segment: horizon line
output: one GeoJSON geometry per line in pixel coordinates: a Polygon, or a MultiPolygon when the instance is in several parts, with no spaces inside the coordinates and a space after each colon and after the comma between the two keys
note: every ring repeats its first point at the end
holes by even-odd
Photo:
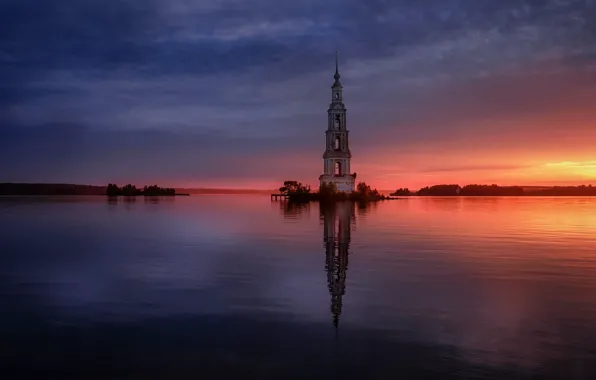
{"type": "MultiPolygon", "coordinates": [[[[493,183],[488,184],[476,183],[469,183],[463,186],[457,183],[439,183],[441,184],[425,185],[419,188],[446,185],[456,185],[462,187],[472,185],[485,186],[514,187],[528,188],[551,187],[567,187],[592,186],[593,184],[589,183],[585,183],[573,185],[569,184],[564,185],[558,184],[544,184],[522,185],[501,185],[493,183]]],[[[187,190],[226,191],[275,191],[279,189],[277,187],[269,188],[250,188],[210,187],[169,186],[164,187],[187,190]]],[[[77,186],[100,187],[107,187],[111,182],[99,185],[95,184],[69,183],[70,182],[0,182],[0,186],[3,185],[70,185],[77,186]]],[[[405,189],[410,187],[407,186],[403,186],[393,189],[377,189],[381,191],[394,191],[401,188],[405,189]]],[[[133,183],[127,182],[126,184],[133,183]]]]}

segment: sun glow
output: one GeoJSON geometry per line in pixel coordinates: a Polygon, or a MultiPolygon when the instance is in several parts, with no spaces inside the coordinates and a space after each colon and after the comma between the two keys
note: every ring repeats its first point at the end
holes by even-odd
{"type": "Polygon", "coordinates": [[[563,172],[567,175],[575,175],[580,176],[584,178],[596,178],[596,161],[585,161],[581,162],[567,161],[562,162],[548,163],[544,165],[545,168],[553,170],[557,172],[563,172]]]}

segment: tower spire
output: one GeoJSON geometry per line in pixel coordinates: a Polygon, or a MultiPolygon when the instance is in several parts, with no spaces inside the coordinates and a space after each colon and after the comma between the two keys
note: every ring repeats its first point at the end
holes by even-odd
{"type": "Polygon", "coordinates": [[[339,82],[340,76],[338,68],[338,52],[336,49],[335,56],[336,69],[335,73],[334,78],[337,84],[338,80],[339,82]]]}

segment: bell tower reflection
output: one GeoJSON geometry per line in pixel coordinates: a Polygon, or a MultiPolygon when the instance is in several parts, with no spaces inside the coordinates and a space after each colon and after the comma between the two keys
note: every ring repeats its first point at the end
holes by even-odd
{"type": "Polygon", "coordinates": [[[321,204],[320,208],[320,212],[324,221],[324,239],[326,258],[326,267],[328,286],[331,297],[331,310],[334,326],[338,328],[343,302],[342,298],[346,290],[346,278],[348,266],[349,247],[351,236],[351,225],[355,219],[354,204],[350,202],[337,203],[325,205],[321,204]]]}

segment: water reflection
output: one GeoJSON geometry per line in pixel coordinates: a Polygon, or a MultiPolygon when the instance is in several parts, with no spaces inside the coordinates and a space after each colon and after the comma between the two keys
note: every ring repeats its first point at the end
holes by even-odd
{"type": "Polygon", "coordinates": [[[357,202],[353,205],[357,208],[359,216],[365,218],[367,214],[374,212],[377,208],[378,206],[378,202],[357,202]]]}
{"type": "Polygon", "coordinates": [[[309,203],[300,203],[292,202],[285,200],[277,202],[275,202],[279,205],[279,209],[286,220],[298,219],[302,215],[309,212],[311,204],[309,203]]]}
{"type": "Polygon", "coordinates": [[[594,249],[596,202],[582,199],[410,199],[374,204],[297,205],[286,202],[270,202],[269,197],[197,196],[153,199],[59,198],[0,199],[0,322],[0,378],[15,378],[8,373],[35,371],[38,379],[51,372],[53,378],[147,378],[154,374],[160,378],[233,378],[392,378],[404,373],[406,378],[481,378],[596,379],[596,256],[594,249]],[[336,339],[341,322],[341,339],[336,339]]]}
{"type": "Polygon", "coordinates": [[[342,299],[346,289],[346,278],[348,266],[349,248],[351,237],[351,225],[354,220],[354,203],[342,203],[320,206],[320,212],[324,222],[325,265],[327,276],[328,287],[331,297],[331,310],[334,327],[338,327],[343,304],[342,299]]]}

